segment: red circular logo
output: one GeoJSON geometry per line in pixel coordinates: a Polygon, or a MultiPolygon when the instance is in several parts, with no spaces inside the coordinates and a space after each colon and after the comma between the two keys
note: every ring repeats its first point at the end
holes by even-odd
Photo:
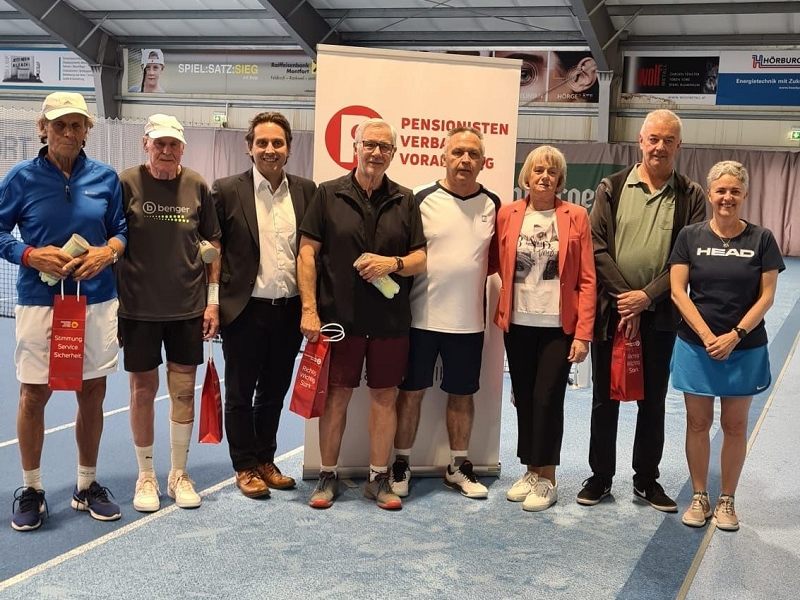
{"type": "Polygon", "coordinates": [[[361,105],[352,105],[341,109],[331,117],[325,131],[325,143],[328,153],[332,160],[345,169],[350,170],[356,166],[357,161],[353,151],[354,133],[359,124],[368,118],[381,118],[381,115],[372,109],[361,105]]]}

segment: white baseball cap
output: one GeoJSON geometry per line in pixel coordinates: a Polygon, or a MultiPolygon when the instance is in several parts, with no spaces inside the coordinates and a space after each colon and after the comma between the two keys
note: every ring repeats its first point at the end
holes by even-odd
{"type": "Polygon", "coordinates": [[[48,95],[45,99],[42,106],[42,116],[49,120],[53,120],[68,114],[79,114],[91,119],[85,99],[81,94],[72,92],[55,92],[48,95]]]}
{"type": "Polygon", "coordinates": [[[144,130],[145,135],[153,139],[165,137],[172,137],[186,144],[183,125],[173,115],[160,114],[154,114],[149,117],[144,130]]]}
{"type": "Polygon", "coordinates": [[[158,49],[142,49],[141,62],[142,67],[151,64],[156,64],[165,65],[164,56],[162,50],[158,49]]]}

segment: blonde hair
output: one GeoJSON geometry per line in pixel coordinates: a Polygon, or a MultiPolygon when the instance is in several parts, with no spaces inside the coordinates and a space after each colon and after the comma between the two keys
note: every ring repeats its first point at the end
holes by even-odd
{"type": "Polygon", "coordinates": [[[567,167],[566,160],[562,152],[556,148],[548,145],[544,145],[536,148],[530,152],[526,158],[519,175],[518,180],[519,186],[523,189],[528,189],[528,182],[531,172],[535,164],[544,163],[555,167],[560,170],[559,179],[556,186],[556,196],[560,193],[563,188],[566,179],[567,167]]]}

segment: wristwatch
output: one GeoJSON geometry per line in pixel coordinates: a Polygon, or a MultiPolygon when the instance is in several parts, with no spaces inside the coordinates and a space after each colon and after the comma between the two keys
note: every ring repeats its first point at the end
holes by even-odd
{"type": "Polygon", "coordinates": [[[397,269],[396,267],[396,272],[402,271],[404,268],[404,263],[401,257],[395,257],[396,263],[397,269]]]}
{"type": "Polygon", "coordinates": [[[112,264],[116,264],[118,262],[119,254],[118,256],[118,251],[114,248],[110,246],[107,246],[111,249],[112,255],[112,264]]]}
{"type": "Polygon", "coordinates": [[[739,339],[743,339],[748,335],[748,331],[746,329],[737,326],[732,329],[738,335],[739,339]]]}

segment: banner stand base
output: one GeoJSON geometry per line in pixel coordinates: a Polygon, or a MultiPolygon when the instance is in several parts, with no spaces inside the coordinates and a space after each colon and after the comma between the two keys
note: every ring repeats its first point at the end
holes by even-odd
{"type": "MultiPolygon", "coordinates": [[[[442,466],[425,465],[423,466],[412,465],[412,478],[425,477],[435,477],[439,478],[444,477],[446,465],[442,466]]],[[[339,479],[362,478],[366,478],[369,474],[369,467],[355,466],[351,467],[338,467],[337,471],[339,479]]],[[[499,477],[501,473],[501,465],[499,462],[492,465],[482,465],[474,464],[473,469],[476,475],[483,477],[499,477]]],[[[318,479],[319,475],[319,467],[307,467],[304,463],[302,474],[302,480],[318,479]]]]}

